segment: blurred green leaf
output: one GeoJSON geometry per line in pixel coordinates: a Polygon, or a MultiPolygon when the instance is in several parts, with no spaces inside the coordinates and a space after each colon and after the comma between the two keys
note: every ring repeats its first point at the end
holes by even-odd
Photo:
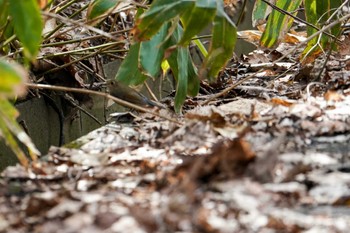
{"type": "MultiPolygon", "coordinates": [[[[278,42],[280,38],[283,38],[290,28],[292,24],[292,19],[288,16],[276,10],[272,10],[272,12],[268,19],[265,31],[264,31],[260,42],[262,46],[269,48],[273,47],[278,42]]],[[[278,0],[276,2],[276,6],[290,13],[296,14],[297,10],[301,3],[301,0],[292,1],[278,0]]]]}
{"type": "Polygon", "coordinates": [[[6,24],[7,23],[8,13],[8,4],[7,0],[0,0],[0,34],[1,36],[1,31],[6,24]]]}
{"type": "Polygon", "coordinates": [[[184,33],[179,43],[181,45],[186,45],[190,42],[193,37],[199,33],[212,22],[215,16],[217,5],[215,0],[197,0],[195,6],[190,8],[182,15],[181,19],[184,25],[184,33]]]}
{"type": "MultiPolygon", "coordinates": [[[[335,10],[336,10],[340,7],[343,2],[342,0],[333,0],[329,2],[331,3],[330,4],[329,11],[327,11],[328,17],[327,17],[328,19],[327,20],[331,17],[335,10]]],[[[340,23],[333,27],[331,29],[331,34],[337,37],[341,34],[341,25],[340,23]]],[[[331,20],[332,21],[336,20],[338,17],[338,15],[336,13],[331,20]]]]}
{"type": "Polygon", "coordinates": [[[11,148],[18,158],[22,165],[26,166],[28,165],[28,161],[25,155],[18,145],[16,140],[15,140],[14,136],[25,145],[27,146],[29,153],[33,160],[37,160],[37,157],[40,153],[33,144],[31,140],[23,130],[18,124],[16,120],[19,114],[12,104],[6,99],[10,97],[12,98],[19,94],[24,94],[25,90],[23,83],[25,79],[26,74],[23,68],[17,64],[8,62],[0,58],[0,72],[1,76],[0,89],[0,136],[4,137],[7,144],[11,148]]]}
{"type": "Polygon", "coordinates": [[[159,73],[162,61],[163,61],[164,57],[164,53],[167,46],[165,42],[170,24],[166,22],[161,28],[157,34],[150,39],[152,40],[146,41],[141,43],[139,58],[140,64],[141,64],[141,68],[144,72],[145,75],[152,77],[156,77],[159,73]]]}
{"type": "MultiPolygon", "coordinates": [[[[0,137],[2,137],[4,138],[6,143],[10,148],[16,155],[22,165],[26,167],[28,166],[28,160],[24,153],[21,149],[17,143],[17,142],[7,126],[7,125],[4,119],[6,117],[3,109],[3,105],[5,104],[5,101],[1,101],[0,104],[0,137]]],[[[9,104],[9,103],[6,99],[7,104],[9,104]]]]}
{"type": "Polygon", "coordinates": [[[17,1],[13,0],[9,0],[9,12],[12,17],[15,32],[17,36],[22,43],[25,57],[31,60],[35,59],[38,52],[42,37],[41,35],[43,26],[39,8],[37,2],[34,0],[19,0],[17,1]]]}
{"type": "Polygon", "coordinates": [[[180,113],[182,105],[186,99],[188,82],[188,70],[183,67],[187,67],[188,61],[189,56],[188,58],[187,50],[184,48],[179,47],[177,52],[176,54],[177,64],[179,68],[178,71],[177,79],[177,83],[175,99],[175,111],[180,113]]]}
{"type": "MultiPolygon", "coordinates": [[[[306,19],[308,22],[322,29],[323,24],[327,21],[338,7],[342,4],[341,0],[328,1],[304,0],[306,19]]],[[[329,36],[322,34],[320,38],[316,37],[309,41],[306,47],[303,52],[302,57],[308,56],[312,58],[307,60],[308,62],[312,61],[319,53],[326,49],[329,44],[333,40],[329,36]]],[[[332,28],[329,32],[333,35],[339,37],[341,29],[339,23],[338,25],[332,28]]],[[[307,35],[310,36],[318,31],[311,27],[307,27],[307,35]]],[[[337,15],[333,15],[334,19],[332,20],[337,20],[337,15]]],[[[337,48],[334,45],[333,49],[337,48]]]]}
{"type": "Polygon", "coordinates": [[[203,56],[206,57],[208,54],[208,52],[205,47],[203,43],[198,39],[194,39],[193,42],[198,48],[203,56]]]}
{"type": "Polygon", "coordinates": [[[137,26],[135,32],[135,39],[141,41],[150,39],[153,36],[159,31],[163,24],[178,16],[180,16],[188,10],[192,9],[195,5],[196,0],[180,0],[176,1],[170,0],[159,0],[154,2],[153,2],[149,10],[144,13],[140,17],[137,22],[137,26]]]}
{"type": "MultiPolygon", "coordinates": [[[[6,41],[8,39],[14,34],[13,29],[13,25],[12,25],[10,20],[9,19],[9,13],[8,0],[0,0],[0,42],[6,41]]],[[[10,52],[11,48],[9,43],[5,44],[1,43],[2,46],[0,48],[0,53],[4,54],[8,54],[10,52]]]]}
{"type": "Polygon", "coordinates": [[[106,16],[115,9],[115,7],[123,0],[95,0],[91,2],[90,3],[88,8],[87,17],[88,21],[92,23],[89,23],[94,25],[101,21],[102,20],[104,15],[106,16]]]}
{"type": "Polygon", "coordinates": [[[237,38],[237,29],[235,25],[225,13],[223,8],[221,5],[218,9],[217,14],[214,20],[213,24],[212,35],[212,39],[208,55],[205,59],[200,71],[200,77],[206,77],[210,80],[212,80],[216,77],[218,73],[227,62],[232,57],[237,38]]]}
{"type": "Polygon", "coordinates": [[[200,81],[198,77],[197,70],[197,69],[194,65],[190,56],[189,51],[187,51],[189,59],[188,60],[187,69],[188,67],[188,85],[187,94],[193,97],[197,95],[199,91],[200,85],[200,81]]]}
{"type": "Polygon", "coordinates": [[[175,108],[176,112],[180,112],[187,95],[194,96],[198,94],[200,82],[197,73],[197,69],[194,65],[187,46],[192,40],[192,38],[212,23],[212,38],[209,53],[198,39],[195,42],[206,57],[203,65],[201,74],[203,78],[209,78],[213,79],[232,56],[237,36],[237,31],[234,24],[224,11],[223,2],[215,0],[181,0],[177,1],[167,0],[159,0],[153,2],[149,10],[140,15],[136,22],[136,26],[134,32],[134,39],[141,42],[138,52],[134,50],[134,44],[129,51],[134,55],[126,57],[126,61],[122,64],[121,70],[117,75],[117,80],[127,80],[126,75],[132,79],[134,75],[138,81],[128,81],[127,84],[143,82],[146,77],[139,74],[155,77],[159,73],[163,58],[167,60],[177,82],[175,101],[175,108]],[[130,75],[130,67],[137,67],[130,75]],[[137,58],[139,59],[136,66],[136,61],[130,61],[137,58]],[[182,25],[177,22],[181,18],[182,25]]]}
{"type": "Polygon", "coordinates": [[[141,43],[139,42],[134,44],[130,47],[129,52],[122,63],[116,75],[115,79],[122,83],[126,84],[127,85],[138,85],[144,82],[147,78],[147,76],[143,74],[142,73],[139,68],[139,59],[138,61],[141,43]]]}
{"type": "Polygon", "coordinates": [[[1,76],[0,89],[0,99],[11,98],[13,98],[17,95],[21,95],[25,89],[22,85],[23,79],[25,78],[26,74],[25,70],[18,65],[13,63],[11,63],[11,64],[3,59],[0,58],[0,72],[1,76]]]}
{"type": "MultiPolygon", "coordinates": [[[[186,98],[187,94],[194,96],[198,94],[199,88],[199,81],[197,73],[197,70],[194,65],[190,56],[188,48],[180,47],[176,47],[167,60],[170,66],[175,78],[177,82],[175,100],[175,110],[177,113],[181,112],[181,108],[186,98]]],[[[181,38],[183,34],[183,30],[179,24],[171,38],[169,46],[176,45],[181,38]]]]}
{"type": "Polygon", "coordinates": [[[252,21],[253,27],[254,27],[260,24],[260,22],[264,22],[267,17],[271,12],[271,7],[269,7],[266,3],[261,0],[256,0],[253,11],[252,16],[252,21]]]}
{"type": "Polygon", "coordinates": [[[6,100],[2,100],[0,103],[0,136],[2,135],[5,139],[7,144],[16,155],[19,160],[23,166],[27,166],[28,161],[24,153],[20,148],[18,144],[13,135],[27,147],[30,155],[33,161],[37,160],[37,155],[40,155],[40,153],[32,142],[28,136],[18,124],[16,120],[18,115],[18,111],[14,108],[10,102],[6,100]]]}

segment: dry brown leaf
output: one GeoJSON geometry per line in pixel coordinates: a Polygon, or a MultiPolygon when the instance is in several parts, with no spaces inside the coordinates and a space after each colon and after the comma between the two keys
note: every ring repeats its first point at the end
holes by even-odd
{"type": "Polygon", "coordinates": [[[339,92],[328,90],[324,95],[325,100],[328,101],[338,102],[344,100],[345,97],[341,94],[337,93],[339,92]]]}

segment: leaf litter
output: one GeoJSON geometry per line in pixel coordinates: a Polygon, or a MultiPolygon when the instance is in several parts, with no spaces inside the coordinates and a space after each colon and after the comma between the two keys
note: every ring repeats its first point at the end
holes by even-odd
{"type": "Polygon", "coordinates": [[[186,112],[182,118],[183,125],[179,125],[153,117],[139,115],[130,123],[112,123],[90,133],[77,141],[79,149],[52,147],[39,164],[33,164],[28,171],[19,166],[7,168],[2,174],[0,190],[1,196],[0,231],[5,232],[123,232],[127,229],[131,232],[348,232],[350,219],[349,204],[350,197],[349,152],[349,123],[350,95],[345,90],[317,96],[302,96],[298,99],[290,99],[280,95],[267,100],[257,97],[248,97],[251,93],[237,95],[232,101],[226,102],[224,97],[220,106],[200,106],[186,112]]]}
{"type": "MultiPolygon", "coordinates": [[[[347,232],[350,227],[350,119],[349,62],[343,48],[339,54],[335,53],[326,62],[322,55],[314,64],[303,67],[292,59],[286,59],[280,63],[271,64],[294,47],[284,42],[276,50],[270,51],[257,50],[228,66],[221,74],[216,84],[201,83],[202,94],[186,101],[184,116],[173,116],[184,124],[180,125],[146,114],[117,114],[117,120],[88,134],[67,147],[52,147],[46,156],[27,170],[20,166],[10,166],[0,174],[0,232],[347,232]],[[262,69],[255,77],[205,106],[201,106],[202,101],[253,72],[262,69]],[[325,70],[320,69],[325,63],[325,70]]],[[[69,71],[81,87],[84,76],[73,66],[69,71]]],[[[42,55],[53,54],[49,47],[41,51],[42,55]]],[[[48,69],[37,66],[37,72],[48,69]]],[[[61,52],[69,48],[56,48],[61,52]]],[[[72,31],[71,37],[77,34],[72,31]]]]}

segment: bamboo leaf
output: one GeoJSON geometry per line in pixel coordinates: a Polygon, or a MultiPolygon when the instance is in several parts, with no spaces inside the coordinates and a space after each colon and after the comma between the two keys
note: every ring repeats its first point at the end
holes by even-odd
{"type": "Polygon", "coordinates": [[[161,64],[164,57],[164,53],[167,46],[167,42],[166,44],[165,41],[170,24],[168,23],[167,23],[162,26],[160,30],[156,35],[152,37],[150,41],[141,42],[140,52],[139,57],[140,64],[142,69],[147,76],[154,77],[159,73],[161,64]]]}
{"type": "Polygon", "coordinates": [[[212,81],[217,75],[221,69],[227,62],[232,56],[236,41],[237,37],[237,30],[235,25],[225,13],[222,6],[218,8],[217,14],[214,20],[213,24],[212,39],[208,55],[206,58],[200,71],[200,78],[207,78],[212,81]]]}
{"type": "Polygon", "coordinates": [[[116,75],[115,79],[127,85],[138,85],[144,82],[147,78],[147,76],[142,73],[139,68],[139,60],[138,60],[141,43],[135,43],[130,47],[129,52],[122,63],[116,75]]]}
{"type": "Polygon", "coordinates": [[[22,67],[17,64],[13,63],[10,63],[2,59],[0,59],[0,72],[1,76],[0,89],[0,99],[11,98],[13,98],[17,96],[17,95],[21,95],[25,94],[26,90],[24,86],[23,87],[23,82],[26,78],[26,72],[22,67]]]}
{"type": "Polygon", "coordinates": [[[261,0],[256,0],[253,11],[252,16],[252,23],[253,27],[257,27],[256,26],[261,24],[261,22],[264,22],[267,17],[271,12],[272,9],[266,3],[261,0]]]}
{"type": "Polygon", "coordinates": [[[11,0],[9,2],[9,12],[12,17],[15,32],[17,36],[23,45],[23,49],[25,57],[31,60],[35,59],[38,52],[42,37],[41,35],[43,27],[39,8],[37,2],[34,0],[21,0],[17,1],[11,0]]]}
{"type": "MultiPolygon", "coordinates": [[[[268,19],[265,31],[264,31],[260,41],[261,45],[270,48],[277,44],[280,38],[283,38],[290,28],[293,22],[290,16],[284,14],[276,10],[272,10],[272,12],[268,19]]],[[[297,14],[296,9],[301,5],[301,0],[292,1],[278,0],[276,2],[276,6],[290,13],[297,14]]]]}
{"type": "Polygon", "coordinates": [[[181,45],[186,45],[190,42],[193,37],[199,33],[212,22],[215,16],[217,7],[216,0],[197,0],[195,6],[186,11],[181,18],[184,25],[184,33],[179,43],[181,45]]]}
{"type": "MultiPolygon", "coordinates": [[[[338,7],[342,4],[341,0],[328,1],[304,0],[306,19],[308,22],[322,29],[323,24],[327,21],[338,7]]],[[[308,56],[308,59],[303,62],[312,62],[319,53],[326,49],[330,42],[332,42],[330,37],[321,33],[320,37],[316,37],[309,41],[307,45],[302,54],[302,57],[308,56]]],[[[328,32],[337,37],[340,33],[341,29],[339,24],[328,31],[328,32]]],[[[311,27],[307,27],[307,35],[310,36],[318,31],[311,27]]],[[[332,49],[337,49],[334,45],[332,49]]],[[[337,18],[337,15],[332,16],[337,18]]]]}
{"type": "Polygon", "coordinates": [[[103,18],[103,16],[106,16],[114,10],[118,5],[121,1],[122,0],[94,0],[96,1],[92,1],[89,5],[87,13],[87,20],[91,22],[90,24],[94,25],[101,21],[103,18]]]}
{"type": "Polygon", "coordinates": [[[137,20],[134,38],[139,41],[148,40],[158,32],[163,24],[169,21],[174,18],[178,17],[185,13],[188,10],[192,9],[195,5],[196,0],[181,0],[177,1],[169,0],[160,0],[153,2],[149,10],[142,14],[138,20],[137,20]]]}

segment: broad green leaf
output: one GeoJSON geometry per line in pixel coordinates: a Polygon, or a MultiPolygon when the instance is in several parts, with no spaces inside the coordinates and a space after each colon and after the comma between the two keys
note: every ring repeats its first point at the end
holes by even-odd
{"type": "Polygon", "coordinates": [[[179,41],[184,32],[179,24],[176,26],[170,39],[160,44],[162,52],[157,53],[157,52],[151,50],[159,50],[154,46],[160,45],[158,39],[163,38],[167,38],[167,34],[170,25],[165,25],[157,35],[161,37],[154,41],[151,39],[152,43],[146,44],[150,42],[143,42],[132,45],[127,56],[123,62],[117,74],[116,79],[126,84],[139,85],[148,77],[137,68],[141,63],[144,70],[148,66],[147,74],[153,74],[158,73],[161,65],[161,62],[164,56],[164,49],[171,47],[175,49],[167,60],[172,70],[177,82],[175,101],[175,110],[180,113],[181,107],[185,99],[187,93],[193,96],[197,94],[199,89],[199,81],[197,75],[196,69],[194,66],[189,53],[188,48],[178,47],[175,46],[179,41]],[[155,61],[150,54],[151,54],[158,57],[155,61]],[[131,73],[130,71],[130,67],[135,67],[131,73]],[[158,66],[152,68],[152,64],[158,66]]]}
{"type": "Polygon", "coordinates": [[[9,12],[12,17],[15,32],[22,44],[25,57],[31,60],[35,59],[38,52],[42,37],[41,35],[43,26],[39,8],[37,2],[34,0],[9,0],[9,12]]]}
{"type": "Polygon", "coordinates": [[[184,25],[184,33],[179,43],[181,45],[186,45],[190,42],[193,37],[199,33],[212,22],[215,16],[217,5],[215,0],[197,0],[195,6],[191,8],[184,13],[181,18],[184,25]]]}
{"type": "Polygon", "coordinates": [[[177,63],[179,68],[177,84],[176,90],[175,101],[175,111],[179,113],[186,98],[187,93],[188,81],[188,70],[184,68],[187,67],[188,63],[188,54],[186,48],[179,47],[178,49],[177,56],[177,63]]]}
{"type": "MultiPolygon", "coordinates": [[[[319,26],[318,21],[319,16],[318,13],[317,6],[317,2],[314,0],[304,0],[306,20],[310,23],[316,26],[319,26]]],[[[308,43],[306,47],[303,52],[302,57],[304,57],[307,55],[310,57],[314,57],[310,55],[320,53],[321,49],[317,44],[317,43],[319,39],[320,38],[316,37],[311,40],[308,43]]],[[[317,32],[317,30],[311,27],[307,27],[307,35],[308,37],[317,32]]],[[[315,59],[310,59],[313,60],[315,59]]]]}
{"type": "MultiPolygon", "coordinates": [[[[332,10],[328,11],[329,18],[334,12],[334,10],[337,10],[343,2],[341,1],[343,0],[333,0],[331,1],[330,2],[330,9],[332,10]]],[[[337,37],[341,34],[341,25],[340,23],[331,29],[331,34],[337,37]]],[[[335,20],[337,19],[337,14],[336,14],[332,17],[336,17],[332,19],[335,20]]]]}
{"type": "Polygon", "coordinates": [[[14,98],[16,95],[20,95],[24,94],[25,90],[24,86],[22,84],[26,77],[26,73],[23,68],[21,68],[18,64],[10,63],[2,59],[0,59],[0,75],[1,73],[0,82],[0,99],[10,98],[14,98]]]}
{"type": "Polygon", "coordinates": [[[253,11],[252,16],[252,23],[253,27],[260,25],[260,22],[264,22],[267,17],[271,12],[271,7],[269,7],[266,3],[261,0],[256,0],[253,11]]]}
{"type": "MultiPolygon", "coordinates": [[[[167,60],[170,66],[176,80],[178,83],[179,66],[177,62],[177,56],[178,58],[177,52],[178,54],[178,49],[176,46],[174,51],[168,51],[166,52],[170,54],[169,58],[167,58],[167,60]]],[[[183,34],[183,30],[180,25],[177,25],[177,26],[172,35],[169,41],[169,45],[168,46],[173,48],[179,41],[183,34]]],[[[184,68],[183,66],[182,68],[184,68]]]]}
{"type": "Polygon", "coordinates": [[[87,17],[88,21],[89,21],[94,25],[98,23],[105,14],[105,17],[109,13],[114,10],[117,5],[122,1],[120,0],[93,0],[95,1],[91,2],[88,8],[87,17]]]}
{"type": "Polygon", "coordinates": [[[200,83],[197,72],[197,68],[195,67],[188,51],[187,50],[188,60],[188,65],[187,63],[188,70],[188,85],[187,94],[194,97],[195,96],[198,94],[200,86],[200,83]]]}
{"type": "MultiPolygon", "coordinates": [[[[180,47],[176,47],[176,49],[172,52],[170,56],[167,60],[170,66],[175,78],[177,83],[175,101],[175,111],[179,113],[184,102],[187,94],[194,96],[198,94],[199,88],[199,81],[196,69],[192,61],[188,48],[180,47]]],[[[182,36],[183,34],[183,30],[179,24],[171,38],[170,46],[172,45],[176,45],[182,36]]]]}
{"type": "Polygon", "coordinates": [[[138,20],[137,19],[135,34],[135,39],[140,41],[149,39],[157,33],[160,29],[163,24],[167,22],[176,17],[180,16],[188,10],[195,6],[195,0],[180,0],[176,1],[170,0],[160,0],[153,2],[149,10],[142,14],[138,20]]]}
{"type": "MultiPolygon", "coordinates": [[[[272,12],[268,19],[266,26],[266,28],[261,38],[261,45],[270,48],[272,47],[278,42],[281,37],[282,39],[289,29],[292,23],[292,19],[288,16],[276,10],[272,10],[272,12]]],[[[300,5],[301,4],[301,0],[289,1],[281,0],[277,0],[276,2],[276,6],[288,12],[295,14],[297,13],[296,10],[300,5]]]]}
{"type": "MultiPolygon", "coordinates": [[[[191,96],[195,96],[198,94],[200,86],[200,82],[198,77],[197,70],[191,58],[190,54],[188,50],[181,47],[177,47],[176,49],[167,60],[170,66],[175,78],[177,82],[177,90],[181,87],[183,92],[176,96],[174,101],[178,103],[178,105],[182,105],[186,98],[186,93],[191,96]],[[185,61],[180,63],[178,61],[178,57],[179,49],[185,49],[182,51],[184,58],[185,56],[185,61]],[[181,70],[187,70],[187,78],[179,77],[181,70]],[[179,84],[178,82],[187,82],[187,86],[185,83],[179,84]],[[186,87],[188,89],[182,89],[186,87]]],[[[180,109],[177,109],[177,112],[180,112],[180,109]]]]}
{"type": "MultiPolygon", "coordinates": [[[[342,0],[324,1],[308,0],[304,0],[306,20],[310,23],[320,28],[328,21],[331,16],[335,17],[330,21],[337,19],[337,15],[333,15],[334,11],[342,4],[342,0]]],[[[317,55],[321,52],[329,48],[329,46],[333,39],[327,35],[323,34],[319,36],[322,38],[316,37],[309,41],[306,47],[303,52],[302,57],[308,56],[309,58],[303,62],[312,62],[317,55]]],[[[341,30],[340,23],[327,32],[337,37],[339,36],[341,30]]],[[[310,36],[318,31],[311,27],[307,27],[307,35],[310,36]]],[[[335,44],[332,49],[336,49],[335,44]]]]}
{"type": "Polygon", "coordinates": [[[200,73],[201,78],[207,78],[212,81],[217,75],[221,69],[227,62],[232,56],[236,41],[237,37],[237,30],[235,25],[225,13],[223,7],[219,7],[215,18],[213,24],[212,35],[212,39],[208,55],[205,60],[201,68],[200,73]]]}
{"type": "Polygon", "coordinates": [[[142,83],[147,79],[146,75],[142,74],[139,68],[139,60],[138,62],[140,47],[140,43],[135,43],[130,47],[129,52],[122,63],[116,75],[115,79],[127,85],[138,85],[142,83]]]}
{"type": "Polygon", "coordinates": [[[169,23],[165,23],[161,28],[159,32],[154,36],[152,37],[150,41],[141,42],[141,44],[139,56],[141,67],[145,74],[146,75],[151,77],[155,77],[159,73],[161,64],[164,57],[164,53],[166,48],[166,43],[164,43],[165,38],[167,37],[167,33],[170,25],[169,23]]]}

